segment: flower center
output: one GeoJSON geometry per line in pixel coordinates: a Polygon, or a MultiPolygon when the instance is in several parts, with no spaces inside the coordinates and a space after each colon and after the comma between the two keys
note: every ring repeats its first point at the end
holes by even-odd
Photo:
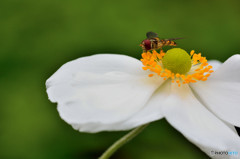
{"type": "Polygon", "coordinates": [[[173,83],[177,83],[179,87],[182,84],[190,83],[194,83],[198,81],[206,81],[207,79],[213,71],[211,65],[208,65],[206,58],[201,56],[201,53],[196,54],[193,50],[190,52],[190,56],[185,50],[178,48],[174,48],[169,50],[165,54],[162,49],[158,54],[154,49],[151,54],[151,52],[142,53],[142,58],[141,60],[143,64],[144,65],[143,70],[149,70],[153,73],[149,74],[149,76],[150,77],[154,76],[159,76],[163,78],[164,80],[171,79],[173,83]]]}
{"type": "Polygon", "coordinates": [[[191,57],[185,50],[178,48],[174,48],[169,50],[168,50],[165,55],[163,59],[162,58],[163,67],[169,70],[173,73],[186,74],[191,68],[191,57]]]}

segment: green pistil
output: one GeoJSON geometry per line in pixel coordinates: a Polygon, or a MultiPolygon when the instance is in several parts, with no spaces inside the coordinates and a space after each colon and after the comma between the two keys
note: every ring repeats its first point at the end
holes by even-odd
{"type": "Polygon", "coordinates": [[[182,74],[186,74],[191,68],[191,56],[184,50],[180,48],[174,48],[169,50],[168,50],[163,58],[162,63],[163,63],[163,67],[167,69],[176,74],[177,73],[182,74]]]}

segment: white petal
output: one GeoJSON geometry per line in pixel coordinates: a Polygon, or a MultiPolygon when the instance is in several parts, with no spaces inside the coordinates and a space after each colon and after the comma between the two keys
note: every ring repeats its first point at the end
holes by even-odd
{"type": "Polygon", "coordinates": [[[204,104],[206,106],[214,113],[222,119],[231,124],[240,127],[240,71],[240,56],[238,55],[234,55],[236,56],[233,56],[220,66],[216,72],[211,75],[207,81],[203,82],[196,82],[198,83],[191,84],[191,86],[199,98],[204,104]]]}
{"type": "Polygon", "coordinates": [[[235,127],[234,126],[234,125],[228,123],[224,121],[223,121],[226,125],[238,135],[238,133],[235,127]]]}
{"type": "Polygon", "coordinates": [[[191,84],[191,86],[198,97],[202,103],[214,113],[222,119],[232,124],[233,125],[240,127],[240,83],[230,82],[225,82],[215,81],[215,82],[211,80],[212,81],[198,82],[194,84],[191,84]]]}
{"type": "MultiPolygon", "coordinates": [[[[140,126],[150,122],[158,120],[162,118],[163,118],[163,116],[161,110],[161,106],[163,106],[159,103],[162,103],[170,93],[170,82],[165,82],[167,83],[162,84],[154,93],[142,109],[141,109],[137,112],[131,117],[124,121],[117,123],[104,124],[104,127],[97,127],[97,130],[95,125],[94,123],[91,129],[92,133],[93,132],[105,130],[104,128],[108,127],[112,129],[110,130],[118,130],[121,128],[122,130],[126,130],[140,126]]],[[[75,128],[78,129],[79,127],[79,125],[73,125],[77,127],[75,128]]]]}
{"type": "Polygon", "coordinates": [[[47,92],[51,101],[58,103],[58,110],[62,119],[80,131],[89,132],[96,132],[106,130],[123,130],[132,128],[135,125],[129,125],[126,121],[142,109],[154,92],[160,85],[163,82],[161,78],[149,77],[147,71],[142,70],[142,64],[139,60],[123,55],[111,55],[98,55],[81,58],[67,63],[60,68],[54,75],[47,80],[47,92]],[[124,121],[128,125],[122,124],[124,121]]]}
{"type": "Polygon", "coordinates": [[[161,110],[162,104],[169,95],[170,93],[170,86],[171,82],[169,81],[168,81],[163,84],[157,89],[149,100],[146,104],[143,109],[141,109],[138,113],[122,123],[123,124],[126,126],[128,125],[132,127],[132,126],[136,127],[144,124],[147,123],[161,119],[163,116],[161,110]]]}
{"type": "Polygon", "coordinates": [[[218,80],[223,81],[236,82],[240,82],[240,55],[238,54],[236,55],[234,55],[231,57],[226,61],[219,67],[218,68],[210,77],[209,80],[218,80]]]}
{"type": "Polygon", "coordinates": [[[219,66],[221,66],[222,63],[220,61],[216,60],[210,60],[209,59],[208,64],[214,67],[212,68],[215,72],[219,66]]]}
{"type": "MultiPolygon", "coordinates": [[[[211,151],[240,151],[240,139],[236,133],[219,119],[205,108],[195,97],[188,86],[189,85],[183,85],[180,87],[176,87],[174,84],[172,88],[172,93],[163,105],[162,109],[163,113],[167,120],[172,125],[178,130],[187,138],[192,142],[198,146],[204,152],[209,155],[211,151]]],[[[213,158],[219,158],[222,157],[218,155],[213,158]]],[[[227,158],[232,156],[223,156],[227,158]]]]}

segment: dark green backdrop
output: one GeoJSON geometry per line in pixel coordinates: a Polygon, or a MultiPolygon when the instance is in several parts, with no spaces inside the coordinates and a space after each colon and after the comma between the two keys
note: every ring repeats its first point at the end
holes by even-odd
{"type": "MultiPolygon", "coordinates": [[[[145,37],[146,31],[156,31],[162,38],[183,37],[187,39],[177,41],[179,46],[189,51],[193,49],[201,53],[209,59],[217,59],[223,61],[232,55],[240,52],[239,44],[240,30],[240,0],[199,0],[195,1],[163,0],[146,0],[142,1],[134,0],[109,1],[57,0],[0,0],[0,7],[0,136],[0,159],[92,159],[98,156],[113,142],[127,132],[106,132],[95,134],[80,133],[74,130],[60,118],[56,110],[56,104],[50,103],[46,93],[45,82],[60,66],[68,61],[87,55],[102,53],[124,54],[140,58],[141,52],[139,44],[145,37]]],[[[153,123],[136,138],[117,152],[112,158],[119,159],[155,159],[166,158],[173,159],[178,158],[193,159],[209,158],[196,147],[190,143],[164,120],[153,123]]]]}

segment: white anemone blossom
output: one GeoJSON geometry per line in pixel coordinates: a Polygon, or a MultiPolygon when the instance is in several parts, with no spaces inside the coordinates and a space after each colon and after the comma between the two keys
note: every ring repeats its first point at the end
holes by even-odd
{"type": "MultiPolygon", "coordinates": [[[[167,50],[167,53],[162,52],[158,53],[156,51],[143,53],[141,61],[131,57],[123,55],[103,54],[84,57],[74,60],[65,64],[46,81],[47,91],[50,101],[58,103],[57,109],[62,119],[72,126],[73,128],[82,132],[87,132],[94,133],[102,131],[110,131],[127,130],[164,118],[175,128],[179,131],[189,140],[200,148],[204,152],[209,155],[211,151],[232,151],[240,153],[240,139],[233,125],[240,127],[240,55],[235,55],[231,57],[224,63],[215,60],[207,62],[206,58],[192,51],[190,55],[180,48],[167,50]]],[[[224,158],[230,158],[235,156],[228,155],[224,158]]]]}

